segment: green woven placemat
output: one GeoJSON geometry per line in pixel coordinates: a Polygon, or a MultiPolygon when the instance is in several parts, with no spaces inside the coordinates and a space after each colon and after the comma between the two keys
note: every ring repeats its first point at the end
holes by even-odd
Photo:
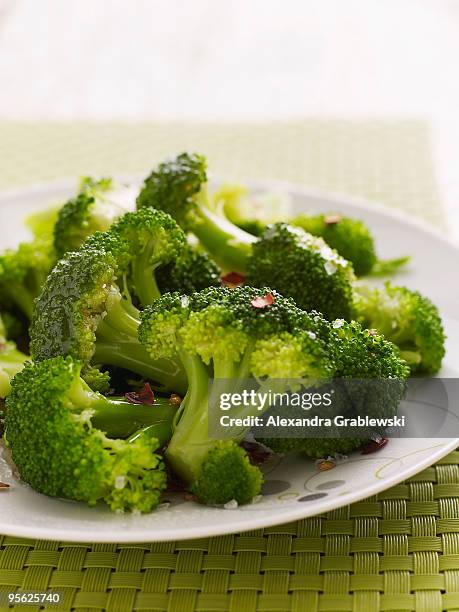
{"type": "MultiPolygon", "coordinates": [[[[56,610],[127,612],[131,610],[189,612],[388,611],[437,612],[459,610],[459,453],[454,453],[406,482],[366,500],[314,518],[237,535],[182,542],[127,545],[78,544],[35,541],[0,536],[0,591],[42,591],[48,588],[64,593],[64,601],[56,610]]],[[[137,172],[147,168],[164,155],[187,147],[206,152],[216,173],[233,178],[279,178],[376,199],[441,225],[442,219],[430,157],[429,131],[418,122],[307,122],[250,126],[135,124],[128,125],[0,124],[0,187],[90,173],[137,172]]]]}

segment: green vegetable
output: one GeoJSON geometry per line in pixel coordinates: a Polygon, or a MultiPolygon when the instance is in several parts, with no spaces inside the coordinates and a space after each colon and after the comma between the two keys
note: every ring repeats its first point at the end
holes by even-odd
{"type": "Polygon", "coordinates": [[[33,234],[35,238],[45,238],[51,241],[53,240],[54,232],[54,227],[58,218],[59,212],[62,206],[60,205],[55,205],[46,209],[28,215],[25,220],[25,224],[33,234]]]}
{"type": "Polygon", "coordinates": [[[313,235],[322,237],[329,246],[335,249],[342,257],[351,262],[357,276],[362,276],[370,273],[378,260],[373,237],[365,224],[359,220],[332,213],[314,215],[302,214],[292,219],[289,223],[300,228],[313,235]]]}
{"type": "Polygon", "coordinates": [[[69,355],[87,364],[82,373],[89,383],[99,390],[106,390],[108,382],[107,377],[93,368],[110,365],[125,369],[157,383],[162,388],[183,393],[186,389],[186,377],[178,360],[168,359],[152,361],[138,340],[137,333],[140,317],[139,311],[133,302],[133,297],[145,305],[160,295],[154,275],[156,268],[179,257],[186,243],[184,234],[170,216],[160,211],[147,209],[134,213],[127,213],[106,233],[97,233],[88,239],[78,251],[68,253],[53,269],[38,300],[31,328],[31,354],[38,361],[61,355],[69,355]]]}
{"type": "Polygon", "coordinates": [[[17,249],[7,249],[0,257],[0,304],[13,312],[17,309],[31,321],[33,314],[35,301],[55,261],[55,254],[49,239],[36,239],[29,243],[21,243],[17,249]]]}
{"type": "Polygon", "coordinates": [[[149,512],[157,506],[167,482],[162,458],[155,452],[168,441],[175,409],[165,400],[156,400],[153,405],[134,405],[123,398],[108,398],[92,391],[80,377],[81,364],[70,358],[59,357],[34,364],[29,362],[21,373],[15,377],[7,403],[5,438],[22,479],[38,491],[47,495],[72,499],[93,505],[103,500],[112,511],[122,512],[127,511],[149,512]]]}
{"type": "MultiPolygon", "coordinates": [[[[393,344],[374,332],[363,328],[356,322],[347,323],[343,320],[336,320],[331,325],[319,316],[318,323],[320,337],[326,342],[335,364],[333,393],[341,393],[342,411],[338,412],[335,404],[332,414],[355,415],[364,414],[373,417],[389,417],[394,415],[405,390],[405,382],[409,374],[409,369],[393,344]]],[[[359,430],[357,437],[289,438],[273,438],[261,440],[275,452],[287,453],[294,451],[301,451],[311,458],[320,458],[339,453],[347,453],[361,446],[366,440],[362,435],[363,430],[359,430]]],[[[329,416],[320,408],[321,416],[329,416]]]]}
{"type": "MultiPolygon", "coordinates": [[[[231,289],[221,287],[208,289],[188,296],[167,293],[143,312],[139,336],[153,359],[172,358],[178,353],[188,377],[189,387],[180,409],[172,439],[166,451],[166,458],[174,473],[180,476],[201,502],[208,504],[223,504],[232,500],[245,504],[259,493],[262,479],[259,469],[251,464],[239,445],[249,428],[233,428],[225,440],[210,439],[208,433],[208,416],[209,404],[215,401],[214,387],[211,383],[212,377],[218,380],[218,392],[232,391],[243,378],[259,377],[268,385],[271,378],[325,377],[329,375],[332,367],[322,341],[314,335],[315,324],[312,318],[295,306],[294,302],[266,288],[258,289],[247,287],[231,289]]],[[[247,407],[232,412],[232,416],[248,416],[247,407]]]]}
{"type": "Polygon", "coordinates": [[[220,207],[223,213],[233,223],[242,229],[256,236],[260,236],[268,224],[284,221],[291,217],[291,205],[289,197],[284,193],[271,192],[251,194],[247,188],[241,185],[225,184],[212,194],[212,199],[216,208],[220,207]]]}
{"type": "Polygon", "coordinates": [[[407,361],[413,373],[434,374],[440,369],[445,352],[445,336],[441,319],[437,307],[427,298],[420,293],[404,287],[395,286],[388,282],[382,287],[378,288],[362,283],[357,283],[354,288],[355,296],[355,306],[358,319],[368,328],[375,328],[389,340],[398,346],[402,357],[407,361]]]}
{"type": "Polygon", "coordinates": [[[11,379],[23,368],[24,364],[29,357],[17,349],[16,343],[7,340],[7,332],[1,316],[0,317],[0,399],[4,398],[9,394],[11,379]]]}
{"type": "Polygon", "coordinates": [[[282,294],[293,298],[301,308],[308,311],[314,309],[318,310],[330,319],[341,317],[351,320],[353,312],[353,298],[352,285],[354,278],[352,266],[320,238],[308,234],[299,228],[294,228],[283,223],[278,223],[268,227],[252,248],[252,256],[249,261],[247,279],[248,284],[256,286],[268,285],[273,287],[282,294]]]}
{"type": "Polygon", "coordinates": [[[174,292],[178,292],[186,294],[201,290],[208,287],[220,285],[220,269],[206,253],[197,250],[189,244],[183,251],[180,257],[172,263],[159,267],[156,272],[157,283],[161,293],[174,292]]]}
{"type": "Polygon", "coordinates": [[[128,187],[114,184],[111,178],[103,178],[99,180],[95,180],[90,177],[85,177],[81,183],[79,193],[60,208],[54,227],[54,247],[59,257],[63,256],[66,252],[78,249],[87,237],[98,231],[106,231],[119,218],[129,210],[134,208],[132,193],[128,187]]]}
{"type": "Polygon", "coordinates": [[[353,279],[352,266],[326,245],[322,239],[312,237],[300,229],[278,224],[268,228],[259,240],[235,225],[222,212],[221,207],[211,202],[206,190],[206,161],[201,155],[183,153],[176,158],[163,163],[147,177],[144,186],[137,199],[138,208],[152,207],[161,209],[171,214],[184,229],[195,234],[203,246],[223,269],[244,274],[249,273],[248,283],[261,287],[267,285],[297,300],[299,307],[306,309],[317,308],[325,315],[332,318],[336,316],[350,317],[352,305],[351,283],[353,279]],[[292,251],[287,255],[283,250],[286,246],[292,251]]]}
{"type": "Polygon", "coordinates": [[[313,215],[303,213],[292,218],[290,201],[285,194],[274,193],[250,194],[247,188],[240,185],[225,184],[213,194],[213,201],[235,225],[255,236],[261,236],[268,225],[278,222],[289,222],[292,226],[300,227],[306,232],[323,238],[328,245],[334,249],[345,259],[351,262],[357,276],[371,275],[386,275],[394,273],[409,261],[410,257],[403,257],[387,260],[378,260],[373,236],[367,226],[360,220],[344,216],[333,212],[313,215]]]}

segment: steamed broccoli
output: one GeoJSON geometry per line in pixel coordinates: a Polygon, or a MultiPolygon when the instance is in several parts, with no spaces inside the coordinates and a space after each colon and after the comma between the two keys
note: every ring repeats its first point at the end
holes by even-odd
{"type": "Polygon", "coordinates": [[[134,194],[129,187],[122,185],[115,185],[110,177],[97,180],[87,177],[82,180],[79,192],[76,197],[70,200],[59,209],[54,229],[54,247],[59,257],[63,256],[66,252],[78,249],[87,237],[98,231],[105,231],[119,218],[128,211],[134,209],[134,194]]]}
{"type": "Polygon", "coordinates": [[[0,400],[6,397],[10,391],[10,383],[12,378],[23,368],[24,364],[30,357],[19,351],[15,343],[7,340],[7,332],[1,316],[0,317],[0,400]]]}
{"type": "MultiPolygon", "coordinates": [[[[182,478],[201,502],[208,504],[223,504],[233,499],[240,503],[246,503],[259,493],[263,478],[258,467],[253,466],[239,444],[248,432],[249,427],[235,427],[228,433],[230,437],[218,441],[209,437],[208,426],[209,401],[215,401],[215,389],[231,391],[244,379],[251,377],[263,378],[266,385],[271,378],[327,377],[332,369],[323,342],[313,333],[316,326],[312,318],[296,307],[293,301],[265,288],[257,289],[246,287],[231,289],[221,287],[207,289],[189,296],[178,294],[166,294],[143,311],[139,337],[153,359],[171,358],[178,353],[188,376],[189,388],[180,408],[172,439],[166,451],[166,458],[173,471],[182,478]],[[209,388],[212,377],[218,381],[218,386],[209,388]]],[[[247,409],[232,410],[231,417],[247,416],[247,409]]]]}
{"type": "Polygon", "coordinates": [[[149,512],[157,506],[167,483],[162,458],[155,452],[166,443],[171,434],[171,425],[176,408],[166,400],[157,400],[149,405],[135,405],[123,398],[108,398],[92,391],[80,377],[81,364],[70,358],[59,357],[36,364],[28,363],[23,371],[13,379],[11,393],[7,400],[5,438],[22,479],[36,490],[47,495],[83,501],[91,505],[103,500],[114,512],[132,511],[149,512]]]}
{"type": "Polygon", "coordinates": [[[179,292],[187,294],[202,290],[208,287],[220,285],[220,270],[213,260],[204,252],[198,251],[190,245],[187,245],[178,259],[172,263],[159,267],[156,272],[157,283],[161,293],[172,292],[179,292]]]}
{"type": "Polygon", "coordinates": [[[328,318],[342,317],[346,319],[352,318],[353,295],[352,284],[354,277],[352,266],[320,238],[308,234],[299,228],[294,228],[283,223],[278,223],[268,227],[252,248],[252,256],[249,261],[247,279],[248,284],[256,286],[268,285],[273,287],[283,294],[293,298],[300,307],[308,311],[316,308],[328,318]]]}
{"type": "Polygon", "coordinates": [[[388,260],[381,260],[377,257],[374,239],[367,226],[360,220],[332,213],[314,215],[302,214],[290,220],[291,224],[299,227],[313,235],[322,237],[328,245],[337,251],[342,257],[351,262],[357,276],[362,276],[370,274],[389,274],[393,273],[409,261],[409,257],[404,257],[388,260]]]}
{"type": "Polygon", "coordinates": [[[278,222],[287,222],[315,236],[322,237],[328,245],[334,249],[345,259],[351,262],[357,276],[392,274],[409,261],[409,257],[403,257],[387,260],[378,259],[373,237],[367,226],[360,220],[344,216],[333,212],[313,215],[304,213],[292,218],[290,200],[286,194],[278,193],[249,194],[248,188],[238,185],[224,185],[212,195],[215,206],[220,207],[229,220],[239,227],[256,236],[261,236],[268,225],[278,222]]]}
{"type": "Polygon", "coordinates": [[[61,355],[69,355],[95,367],[84,367],[83,374],[88,383],[99,390],[106,389],[108,379],[97,369],[101,366],[115,366],[133,372],[170,390],[185,392],[186,378],[179,361],[166,359],[153,362],[138,341],[137,332],[140,318],[139,311],[133,302],[134,298],[145,306],[160,295],[154,275],[155,269],[179,257],[185,245],[185,236],[170,216],[160,211],[146,209],[135,213],[128,213],[105,233],[97,233],[90,237],[78,251],[68,253],[53,269],[38,300],[31,328],[31,354],[38,361],[61,355]]]}
{"type": "Polygon", "coordinates": [[[42,239],[38,238],[29,243],[21,243],[17,249],[9,249],[0,256],[0,305],[5,306],[10,310],[17,309],[30,321],[33,314],[35,300],[39,294],[44,283],[55,261],[55,254],[51,243],[47,238],[42,239]]]}
{"type": "MultiPolygon", "coordinates": [[[[331,325],[318,315],[314,316],[318,326],[318,333],[325,342],[333,358],[335,366],[333,392],[342,394],[342,407],[347,416],[362,414],[377,417],[390,417],[395,413],[405,390],[406,380],[409,374],[409,369],[392,343],[373,331],[362,328],[360,324],[355,321],[348,323],[341,319],[335,320],[331,325]]],[[[276,452],[287,453],[294,451],[301,451],[311,458],[319,458],[340,453],[345,454],[361,446],[366,440],[362,435],[365,431],[361,429],[355,437],[287,438],[275,438],[265,439],[261,441],[276,452]]],[[[374,433],[368,430],[368,435],[374,433]]]]}
{"type": "Polygon", "coordinates": [[[378,288],[362,283],[357,283],[354,288],[356,313],[359,320],[368,328],[374,328],[397,346],[400,350],[401,355],[409,365],[413,373],[435,374],[440,368],[445,352],[445,336],[441,319],[437,308],[430,300],[419,293],[404,287],[395,286],[388,282],[384,286],[378,288]]]}
{"type": "Polygon", "coordinates": [[[212,199],[216,208],[220,208],[225,216],[233,223],[242,229],[256,236],[260,236],[268,224],[284,221],[291,217],[291,204],[290,199],[286,193],[272,192],[251,194],[247,188],[241,185],[224,184],[212,194],[212,199]]]}
{"type": "Polygon", "coordinates": [[[152,207],[164,210],[173,216],[184,229],[195,234],[203,246],[223,269],[249,275],[248,283],[260,287],[267,285],[296,300],[299,306],[305,309],[317,308],[330,318],[337,316],[350,317],[352,305],[351,283],[353,279],[352,266],[327,245],[321,238],[312,237],[299,228],[294,228],[281,224],[270,226],[259,240],[230,222],[217,204],[211,202],[206,190],[206,162],[202,156],[183,153],[176,158],[162,163],[146,180],[144,186],[137,199],[138,208],[152,207]]]}

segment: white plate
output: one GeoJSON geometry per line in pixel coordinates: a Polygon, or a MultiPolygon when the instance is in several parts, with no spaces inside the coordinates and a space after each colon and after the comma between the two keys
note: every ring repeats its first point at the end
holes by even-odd
{"type": "MultiPolygon", "coordinates": [[[[82,504],[49,498],[34,492],[14,478],[6,462],[0,456],[0,480],[12,484],[8,491],[0,493],[0,533],[14,536],[67,541],[116,542],[167,541],[218,535],[264,527],[307,517],[345,505],[375,494],[401,481],[435,462],[459,446],[459,439],[392,439],[382,451],[369,455],[353,454],[330,471],[318,472],[311,461],[299,456],[292,456],[270,466],[267,472],[264,494],[261,502],[229,510],[205,507],[183,499],[180,495],[170,496],[171,506],[143,516],[113,515],[103,507],[89,508],[82,504]]],[[[373,204],[367,204],[348,197],[321,193],[289,185],[257,182],[252,184],[254,189],[278,188],[292,193],[295,211],[309,210],[324,211],[335,210],[362,218],[369,225],[376,236],[380,253],[384,258],[411,253],[413,259],[409,269],[398,277],[398,282],[417,288],[434,299],[444,316],[449,337],[447,355],[442,376],[456,376],[459,369],[459,287],[456,279],[459,262],[459,249],[441,235],[420,222],[373,204]]],[[[63,200],[74,192],[74,183],[66,181],[0,195],[0,226],[2,230],[2,246],[11,245],[28,236],[21,222],[26,213],[63,200]]]]}

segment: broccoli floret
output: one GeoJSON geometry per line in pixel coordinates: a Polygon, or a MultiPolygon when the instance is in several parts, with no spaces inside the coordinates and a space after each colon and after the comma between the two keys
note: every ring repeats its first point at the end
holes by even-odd
{"type": "Polygon", "coordinates": [[[134,194],[130,188],[122,185],[116,186],[110,178],[104,178],[97,180],[87,177],[82,180],[79,192],[76,197],[70,200],[59,209],[54,227],[54,246],[57,254],[61,258],[66,252],[78,249],[87,237],[98,231],[106,231],[118,219],[127,212],[134,209],[134,194]]]}
{"type": "Polygon", "coordinates": [[[338,316],[350,317],[352,305],[351,283],[353,276],[352,266],[327,245],[322,239],[311,236],[300,229],[281,224],[270,226],[259,239],[233,224],[224,214],[221,207],[209,198],[206,191],[206,165],[204,157],[184,153],[175,159],[163,163],[146,180],[137,202],[139,208],[152,206],[169,212],[183,228],[195,234],[204,248],[223,269],[249,275],[248,284],[260,287],[267,285],[279,291],[285,296],[293,297],[301,308],[308,309],[317,308],[330,318],[338,316]]]}
{"type": "MultiPolygon", "coordinates": [[[[372,330],[365,329],[356,321],[348,323],[341,319],[333,321],[331,325],[318,314],[311,313],[317,325],[318,335],[326,342],[335,364],[333,393],[341,393],[341,410],[347,416],[368,415],[372,417],[390,417],[394,415],[406,389],[406,380],[409,375],[409,369],[394,345],[372,330]]],[[[275,452],[288,453],[295,451],[302,451],[308,456],[315,459],[332,455],[349,453],[367,442],[363,436],[365,432],[362,428],[354,438],[350,434],[344,437],[300,438],[268,438],[260,440],[275,452]]],[[[383,432],[369,431],[367,435],[382,435],[383,432]]],[[[335,406],[332,414],[338,414],[335,406]]]]}
{"type": "Polygon", "coordinates": [[[33,315],[34,303],[55,261],[55,255],[51,241],[46,239],[36,239],[29,243],[23,243],[15,250],[9,249],[0,256],[0,303],[9,309],[16,308],[30,321],[33,315]]]}
{"type": "Polygon", "coordinates": [[[361,283],[357,283],[354,288],[357,316],[365,327],[376,329],[399,348],[401,355],[409,365],[413,373],[434,374],[440,369],[445,352],[445,336],[441,319],[437,308],[429,299],[418,292],[404,287],[395,286],[388,282],[382,287],[376,287],[361,283]]]}
{"type": "Polygon", "coordinates": [[[260,236],[268,224],[284,221],[291,217],[291,202],[289,197],[286,193],[272,192],[251,194],[247,188],[241,185],[224,184],[213,193],[212,197],[215,207],[220,208],[230,221],[242,229],[256,236],[260,236]]]}
{"type": "Polygon", "coordinates": [[[92,391],[80,377],[81,364],[69,358],[59,357],[36,364],[28,363],[12,382],[12,391],[8,398],[5,425],[5,437],[22,480],[39,492],[55,497],[68,498],[93,505],[102,500],[115,512],[134,511],[149,512],[157,506],[166,484],[166,475],[161,457],[155,452],[167,442],[176,408],[166,400],[156,400],[152,405],[134,404],[123,398],[108,398],[92,391]],[[135,431],[140,429],[144,430],[139,434],[135,431]]]}
{"type": "Polygon", "coordinates": [[[157,284],[162,294],[169,292],[178,292],[187,294],[202,290],[208,287],[220,285],[220,269],[210,257],[204,252],[199,251],[189,245],[184,250],[181,256],[174,262],[161,267],[156,272],[157,284]]]}
{"type": "MultiPolygon", "coordinates": [[[[260,384],[269,385],[269,380],[274,378],[327,377],[333,369],[322,342],[312,330],[317,328],[312,318],[298,308],[291,299],[285,298],[267,288],[257,289],[246,287],[231,289],[222,287],[207,289],[189,296],[168,293],[143,311],[139,336],[153,359],[169,358],[178,353],[187,373],[189,386],[179,411],[172,439],[166,452],[166,458],[173,471],[181,478],[201,502],[208,504],[223,504],[234,499],[239,503],[246,503],[259,493],[262,477],[258,467],[252,466],[239,445],[250,428],[240,427],[227,432],[228,437],[218,441],[209,437],[208,426],[209,403],[216,400],[215,394],[234,389],[238,382],[251,377],[260,379],[260,384]],[[218,381],[216,388],[212,380],[218,381]]],[[[247,416],[247,409],[232,409],[232,417],[247,416]]],[[[261,413],[254,408],[255,415],[261,413]]]]}
{"type": "Polygon", "coordinates": [[[348,217],[335,213],[312,215],[302,214],[290,220],[291,225],[300,227],[307,232],[313,235],[322,237],[328,245],[337,251],[342,257],[351,262],[357,276],[362,276],[370,274],[392,274],[409,261],[410,257],[403,257],[387,260],[378,260],[373,236],[366,225],[360,220],[348,217]]]}
{"type": "Polygon", "coordinates": [[[0,399],[4,399],[9,394],[11,379],[24,367],[24,363],[30,358],[19,350],[14,342],[7,340],[7,332],[1,316],[0,317],[0,399]]]}
{"type": "MultiPolygon", "coordinates": [[[[31,354],[38,361],[61,355],[70,355],[92,366],[116,366],[138,374],[148,380],[158,383],[160,387],[182,393],[186,390],[186,377],[178,360],[160,360],[153,362],[138,341],[137,333],[140,317],[139,311],[133,302],[132,296],[145,304],[159,296],[154,274],[155,268],[179,256],[186,237],[169,215],[152,209],[146,209],[135,213],[128,213],[107,232],[94,234],[78,251],[68,253],[53,269],[38,300],[31,328],[31,354]]],[[[100,390],[107,387],[103,376],[85,368],[83,374],[89,373],[88,382],[101,382],[95,386],[100,390]]]]}
{"type": "Polygon", "coordinates": [[[321,312],[328,318],[342,317],[349,320],[352,316],[352,284],[354,277],[352,266],[325,243],[322,238],[313,236],[298,228],[293,228],[283,223],[279,223],[268,227],[252,248],[253,253],[249,263],[247,282],[255,286],[261,286],[268,284],[283,294],[293,298],[300,307],[307,311],[315,309],[321,312]]]}
{"type": "Polygon", "coordinates": [[[190,231],[195,234],[205,248],[223,269],[241,272],[245,272],[251,244],[255,241],[255,237],[237,227],[216,209],[207,194],[207,167],[205,158],[197,154],[183,153],[162,163],[147,178],[137,200],[137,208],[151,207],[157,208],[169,213],[185,231],[190,231]]]}

